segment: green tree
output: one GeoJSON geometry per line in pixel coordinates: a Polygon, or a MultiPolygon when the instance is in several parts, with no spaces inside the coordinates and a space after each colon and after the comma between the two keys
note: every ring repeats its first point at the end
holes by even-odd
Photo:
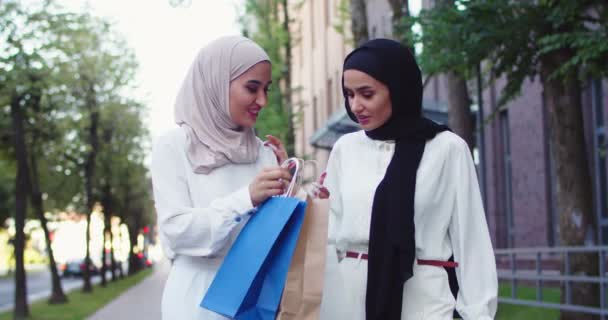
{"type": "Polygon", "coordinates": [[[256,125],[256,131],[261,136],[272,134],[280,138],[285,144],[288,154],[294,154],[294,109],[292,96],[294,90],[291,84],[291,53],[292,39],[289,30],[289,25],[291,21],[289,13],[289,5],[287,0],[245,0],[245,11],[240,18],[244,35],[251,38],[266,50],[272,62],[272,74],[273,86],[269,93],[268,102],[256,125]]]}
{"type": "Polygon", "coordinates": [[[0,101],[9,110],[11,131],[1,133],[13,142],[9,149],[4,142],[2,148],[16,164],[16,173],[14,194],[16,235],[14,247],[16,263],[14,317],[19,320],[30,315],[27,300],[26,276],[24,267],[23,255],[25,240],[23,229],[27,212],[27,198],[29,194],[36,216],[41,220],[46,240],[52,279],[52,288],[51,303],[66,302],[59,280],[50,242],[50,236],[45,221],[36,156],[35,144],[43,138],[43,130],[38,129],[37,125],[43,125],[38,121],[42,110],[42,101],[49,84],[45,81],[50,69],[45,56],[54,50],[55,44],[47,37],[54,31],[49,22],[50,18],[46,11],[50,3],[22,8],[18,2],[8,1],[0,10],[0,37],[4,40],[0,50],[0,77],[2,81],[0,88],[0,101]]]}
{"type": "Polygon", "coordinates": [[[100,134],[100,118],[104,107],[123,90],[129,88],[137,68],[133,53],[126,44],[113,30],[111,25],[105,21],[87,14],[81,14],[78,18],[71,29],[66,31],[66,41],[64,48],[70,58],[67,64],[70,73],[74,75],[71,96],[75,106],[74,114],[77,118],[78,140],[82,144],[76,148],[72,148],[72,157],[79,166],[84,178],[84,194],[87,219],[86,253],[85,262],[83,292],[92,292],[89,272],[90,258],[90,215],[95,205],[100,201],[98,179],[98,156],[101,151],[100,134]]]}
{"type": "MultiPolygon", "coordinates": [[[[417,41],[423,45],[421,60],[423,67],[427,73],[456,71],[461,74],[470,75],[478,64],[484,63],[491,78],[505,78],[506,84],[498,105],[503,106],[520,92],[524,80],[528,77],[540,76],[549,117],[551,152],[556,165],[557,209],[559,214],[560,244],[567,246],[578,246],[597,241],[595,232],[597,225],[593,211],[591,181],[583,131],[581,85],[590,77],[605,77],[608,72],[608,3],[598,0],[564,1],[550,0],[509,2],[497,0],[456,1],[456,6],[443,6],[425,11],[414,21],[421,24],[423,32],[417,41]]],[[[598,286],[590,284],[578,284],[573,286],[572,303],[584,305],[598,305],[598,286]]],[[[593,275],[598,273],[597,256],[586,254],[576,254],[571,261],[571,273],[593,275]]],[[[594,319],[594,316],[561,312],[562,319],[594,319]]]]}
{"type": "MultiPolygon", "coordinates": [[[[113,244],[113,235],[111,231],[110,219],[112,215],[119,216],[118,211],[125,207],[127,203],[120,203],[125,198],[118,195],[124,182],[125,176],[133,165],[138,164],[142,167],[146,147],[149,143],[148,138],[148,132],[142,121],[143,117],[144,106],[134,101],[125,100],[113,102],[104,107],[101,117],[100,126],[102,139],[99,157],[99,172],[101,195],[101,202],[103,209],[105,221],[104,244],[107,239],[113,244]]],[[[114,249],[111,245],[109,261],[111,266],[112,280],[117,278],[115,271],[117,267],[114,255],[114,249]]],[[[102,284],[105,284],[105,272],[108,266],[104,263],[102,267],[102,284]]],[[[107,260],[105,249],[102,253],[102,262],[107,260]]],[[[139,182],[144,183],[146,177],[138,176],[139,182]]],[[[133,188],[134,181],[129,181],[130,188],[133,188]]],[[[150,196],[148,192],[141,196],[150,196]]],[[[128,212],[124,212],[123,219],[128,212]]]]}
{"type": "Polygon", "coordinates": [[[368,24],[367,20],[367,9],[365,0],[349,0],[350,2],[351,31],[353,36],[355,47],[357,47],[365,42],[369,40],[368,24]]]}

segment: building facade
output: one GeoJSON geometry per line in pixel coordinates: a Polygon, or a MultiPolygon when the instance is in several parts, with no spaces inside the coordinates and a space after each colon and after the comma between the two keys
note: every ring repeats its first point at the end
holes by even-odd
{"type": "MultiPolygon", "coordinates": [[[[483,192],[488,223],[494,246],[498,248],[550,246],[559,245],[559,220],[555,208],[555,168],[550,150],[548,121],[540,79],[525,81],[520,96],[508,103],[503,112],[497,110],[504,79],[483,79],[485,85],[479,91],[474,80],[469,86],[474,103],[473,110],[481,110],[484,118],[493,115],[492,120],[484,122],[483,130],[476,130],[477,144],[474,156],[483,192]]],[[[295,43],[293,49],[292,82],[297,92],[294,100],[299,102],[301,115],[296,121],[296,152],[299,157],[314,158],[319,162],[318,169],[323,171],[329,152],[326,142],[319,143],[324,135],[329,141],[354,128],[346,124],[341,89],[341,71],[343,59],[352,49],[348,21],[340,21],[340,4],[348,3],[341,0],[305,0],[298,9],[292,10],[295,43]],[[346,36],[337,31],[336,25],[346,31],[346,36]]],[[[595,233],[604,245],[608,242],[608,184],[606,156],[606,133],[605,124],[608,120],[608,94],[604,93],[608,82],[590,79],[585,87],[583,102],[587,152],[593,183],[595,211],[599,226],[595,233]]],[[[387,0],[367,0],[368,28],[370,38],[391,37],[392,12],[387,0]]],[[[434,117],[429,112],[445,113],[447,101],[446,79],[440,75],[430,80],[424,91],[424,106],[427,116],[434,117]]],[[[422,8],[433,6],[432,0],[422,0],[422,8]]],[[[477,121],[478,128],[482,121],[477,121]]]]}

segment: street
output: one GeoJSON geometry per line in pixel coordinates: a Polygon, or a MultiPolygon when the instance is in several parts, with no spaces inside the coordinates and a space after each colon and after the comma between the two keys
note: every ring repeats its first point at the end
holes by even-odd
{"type": "MultiPolygon", "coordinates": [[[[27,282],[28,304],[40,299],[47,298],[51,293],[51,272],[45,269],[27,273],[27,282]]],[[[13,306],[14,298],[14,278],[0,279],[0,312],[11,310],[13,306]]],[[[74,289],[80,289],[83,285],[83,279],[80,277],[70,277],[66,278],[62,278],[62,285],[65,293],[74,289]]],[[[101,279],[99,275],[92,277],[92,283],[95,284],[99,283],[101,279]]]]}

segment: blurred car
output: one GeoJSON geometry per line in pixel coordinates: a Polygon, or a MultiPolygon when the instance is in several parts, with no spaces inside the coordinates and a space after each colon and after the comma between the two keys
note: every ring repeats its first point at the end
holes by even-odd
{"type": "MultiPolygon", "coordinates": [[[[79,277],[84,275],[85,266],[84,259],[76,259],[78,260],[73,260],[63,263],[59,264],[59,272],[62,277],[68,277],[72,276],[79,277]]],[[[96,275],[100,273],[99,268],[93,263],[89,263],[89,271],[90,275],[96,275]]]]}
{"type": "Polygon", "coordinates": [[[140,252],[136,254],[136,260],[139,265],[142,269],[147,267],[151,267],[153,264],[152,260],[147,257],[147,255],[141,252],[140,252]]]}

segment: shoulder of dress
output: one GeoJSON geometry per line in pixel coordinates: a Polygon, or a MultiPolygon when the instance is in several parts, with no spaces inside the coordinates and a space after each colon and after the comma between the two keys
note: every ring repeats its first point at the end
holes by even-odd
{"type": "Polygon", "coordinates": [[[165,145],[173,145],[171,146],[179,145],[183,145],[186,140],[186,133],[183,128],[179,127],[170,129],[155,139],[154,144],[156,146],[165,145]]]}
{"type": "Polygon", "coordinates": [[[363,143],[368,139],[365,135],[363,131],[364,130],[360,130],[358,131],[357,131],[345,134],[338,138],[334,145],[334,148],[338,147],[340,148],[344,148],[342,147],[363,143]]]}
{"type": "Polygon", "coordinates": [[[456,134],[450,131],[445,131],[438,134],[429,142],[431,145],[450,150],[468,150],[468,146],[466,142],[462,138],[456,134]]]}

